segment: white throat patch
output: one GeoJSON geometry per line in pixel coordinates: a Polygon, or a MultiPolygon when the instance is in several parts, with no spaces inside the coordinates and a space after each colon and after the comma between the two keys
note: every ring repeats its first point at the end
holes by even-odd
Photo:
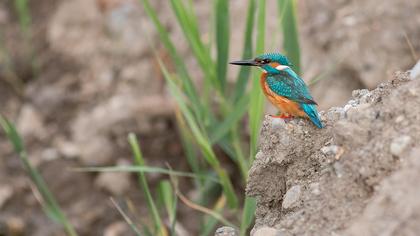
{"type": "Polygon", "coordinates": [[[290,67],[289,66],[281,65],[280,65],[276,67],[276,69],[281,71],[286,69],[290,67]]]}

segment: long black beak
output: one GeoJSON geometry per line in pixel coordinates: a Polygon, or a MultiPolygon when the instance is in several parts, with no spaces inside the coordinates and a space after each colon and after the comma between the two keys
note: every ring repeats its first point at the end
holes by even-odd
{"type": "Polygon", "coordinates": [[[234,61],[228,63],[234,65],[249,66],[258,66],[258,65],[255,61],[251,59],[252,60],[248,60],[234,61]]]}

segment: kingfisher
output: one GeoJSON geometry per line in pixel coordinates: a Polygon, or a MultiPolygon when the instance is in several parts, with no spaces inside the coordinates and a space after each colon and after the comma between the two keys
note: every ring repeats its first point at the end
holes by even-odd
{"type": "Polygon", "coordinates": [[[255,58],[248,60],[233,61],[229,64],[244,66],[256,66],[262,69],[263,72],[260,78],[260,84],[264,93],[267,98],[275,107],[279,109],[279,115],[273,116],[270,117],[288,119],[295,117],[301,117],[308,118],[317,128],[323,128],[324,126],[321,121],[316,106],[317,104],[312,97],[306,84],[291,68],[292,65],[286,56],[279,53],[266,53],[255,58]]]}

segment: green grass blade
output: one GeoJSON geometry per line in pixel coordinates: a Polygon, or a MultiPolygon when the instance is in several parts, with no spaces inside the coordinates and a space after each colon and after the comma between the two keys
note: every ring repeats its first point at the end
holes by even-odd
{"type": "MultiPolygon", "coordinates": [[[[163,236],[167,235],[166,229],[163,224],[157,208],[149,188],[145,174],[142,172],[138,172],[139,182],[144,193],[145,193],[147,205],[152,216],[155,228],[155,232],[159,235],[163,236]]],[[[138,142],[137,137],[131,132],[128,136],[128,141],[131,147],[133,153],[135,165],[139,167],[145,167],[145,162],[142,155],[138,142]]]]}
{"type": "Polygon", "coordinates": [[[14,6],[18,16],[19,22],[21,29],[26,35],[26,37],[30,36],[29,29],[30,31],[31,17],[29,6],[29,4],[28,0],[14,0],[14,6]]]}
{"type": "Polygon", "coordinates": [[[142,166],[112,166],[108,167],[90,167],[78,168],[72,169],[76,171],[87,172],[128,172],[149,173],[160,174],[171,175],[179,177],[185,177],[199,179],[203,179],[210,180],[214,182],[219,182],[218,178],[213,178],[212,176],[200,174],[190,173],[186,172],[176,171],[168,169],[156,167],[142,166]]]}
{"type": "Polygon", "coordinates": [[[165,78],[168,84],[169,89],[172,95],[175,99],[182,113],[185,118],[188,125],[195,138],[206,161],[210,164],[213,169],[218,175],[225,194],[227,198],[228,205],[233,208],[238,206],[238,200],[233,188],[232,184],[228,176],[225,171],[220,165],[219,161],[214,153],[209,139],[205,131],[201,130],[189,109],[187,107],[184,99],[181,92],[174,82],[172,76],[168,72],[162,63],[160,62],[161,68],[164,73],[165,78]]]}
{"type": "Polygon", "coordinates": [[[207,80],[211,81],[214,88],[222,94],[222,89],[221,85],[217,79],[216,74],[214,68],[215,66],[213,61],[209,52],[205,46],[200,36],[198,29],[198,25],[197,20],[193,13],[188,11],[187,7],[182,3],[182,0],[170,0],[172,8],[176,16],[178,23],[183,31],[184,35],[188,42],[197,61],[207,80]]]}
{"type": "Polygon", "coordinates": [[[54,196],[50,191],[41,175],[37,169],[31,165],[30,161],[28,160],[27,153],[24,147],[23,142],[14,125],[6,119],[0,115],[0,125],[4,131],[7,137],[13,145],[15,151],[18,155],[23,164],[26,171],[30,177],[35,186],[39,192],[45,205],[45,209],[48,216],[53,220],[61,224],[68,235],[72,236],[76,236],[77,234],[73,227],[68,220],[62,211],[56,200],[54,196]]]}
{"type": "Polygon", "coordinates": [[[215,22],[216,28],[216,34],[217,56],[217,77],[219,80],[223,91],[225,90],[226,82],[226,76],[228,63],[229,49],[230,36],[229,13],[229,0],[215,0],[216,24],[215,22]]]}
{"type": "Polygon", "coordinates": [[[281,26],[283,33],[283,47],[285,54],[292,62],[294,71],[298,74],[302,73],[301,72],[300,57],[300,51],[298,30],[297,17],[297,11],[296,0],[278,0],[278,4],[280,13],[280,20],[281,26]]]}
{"type": "Polygon", "coordinates": [[[31,65],[32,73],[36,74],[39,68],[37,67],[39,67],[35,53],[35,49],[32,42],[33,34],[32,36],[31,25],[32,22],[31,15],[29,4],[29,0],[14,0],[14,6],[17,13],[18,18],[20,27],[20,29],[24,37],[24,43],[25,53],[28,55],[24,58],[27,58],[31,65]]]}
{"type": "Polygon", "coordinates": [[[245,199],[242,217],[240,228],[240,236],[245,236],[248,229],[251,225],[255,216],[256,204],[256,200],[253,198],[246,197],[245,199]]]}
{"type": "Polygon", "coordinates": [[[215,143],[217,142],[226,135],[227,135],[230,130],[242,119],[248,108],[249,100],[250,102],[250,97],[248,96],[242,96],[234,107],[232,111],[226,116],[223,122],[216,125],[216,127],[210,129],[210,135],[209,133],[211,143],[215,143]]]}
{"type": "Polygon", "coordinates": [[[224,137],[217,143],[229,157],[234,157],[235,155],[235,151],[231,143],[229,143],[229,139],[228,137],[224,137]]]}
{"type": "Polygon", "coordinates": [[[158,186],[159,195],[168,215],[170,228],[171,228],[171,232],[170,235],[175,235],[175,226],[176,222],[177,202],[177,197],[174,193],[174,190],[171,185],[170,181],[166,180],[160,181],[160,182],[158,186]]]}
{"type": "MultiPolygon", "coordinates": [[[[250,137],[250,161],[252,161],[256,153],[257,144],[264,108],[264,99],[262,91],[258,77],[260,72],[254,70],[252,78],[253,84],[251,93],[251,97],[249,113],[250,137]]],[[[264,49],[265,39],[265,20],[266,2],[265,0],[261,0],[258,5],[257,26],[257,40],[256,53],[259,54],[263,53],[264,49]]]]}
{"type": "Polygon", "coordinates": [[[122,209],[118,204],[112,197],[111,200],[111,201],[114,206],[126,222],[130,227],[132,230],[137,236],[141,236],[140,230],[138,229],[134,223],[122,209]]]}
{"type": "Polygon", "coordinates": [[[187,70],[185,65],[184,60],[179,54],[174,44],[170,38],[169,34],[159,19],[156,12],[150,4],[149,0],[139,0],[143,7],[146,13],[152,21],[159,35],[160,41],[165,47],[168,51],[171,58],[175,65],[177,72],[182,83],[182,88],[190,99],[191,103],[194,108],[195,115],[203,120],[206,119],[208,112],[206,112],[206,107],[200,104],[200,100],[197,91],[191,78],[187,70]]]}
{"type": "Polygon", "coordinates": [[[196,149],[194,145],[193,138],[193,136],[189,130],[182,115],[178,109],[176,112],[176,117],[178,125],[179,132],[181,136],[182,145],[184,150],[187,161],[192,171],[196,174],[200,173],[201,171],[199,160],[196,155],[196,149]]]}
{"type": "Polygon", "coordinates": [[[173,210],[175,206],[174,197],[174,191],[172,188],[171,184],[168,180],[164,180],[159,182],[158,189],[159,195],[163,204],[164,205],[170,220],[171,223],[174,219],[175,221],[175,214],[173,214],[173,210]]]}
{"type": "MultiPolygon", "coordinates": [[[[182,16],[184,20],[183,23],[186,23],[183,25],[181,25],[181,27],[185,26],[189,32],[190,35],[196,39],[200,39],[199,22],[194,10],[194,6],[193,1],[189,0],[188,1],[187,3],[183,3],[184,0],[176,0],[177,7],[179,7],[179,12],[182,16]]],[[[201,41],[197,42],[198,44],[201,48],[202,49],[206,48],[203,41],[199,40],[201,41]]]]}
{"type": "MultiPolygon", "coordinates": [[[[255,19],[255,9],[256,7],[255,0],[249,0],[247,13],[245,33],[244,36],[244,42],[242,58],[240,59],[248,59],[252,57],[253,51],[253,44],[252,46],[253,41],[252,39],[253,35],[253,31],[255,19]]],[[[251,68],[243,65],[240,69],[236,83],[233,99],[235,103],[243,96],[245,92],[246,86],[249,80],[251,68]]]]}
{"type": "MultiPolygon", "coordinates": [[[[189,207],[193,209],[203,213],[215,219],[221,223],[228,226],[235,227],[235,226],[215,210],[211,209],[198,205],[195,203],[187,199],[185,196],[178,192],[178,196],[183,203],[189,207]]],[[[219,210],[224,208],[224,205],[226,201],[225,195],[221,195],[218,200],[216,204],[216,210],[219,204],[220,205],[221,205],[219,210]]],[[[206,226],[203,227],[206,228],[206,226]]]]}
{"type": "Polygon", "coordinates": [[[235,154],[235,162],[237,165],[241,173],[242,177],[243,183],[246,183],[246,180],[248,176],[249,164],[248,159],[245,157],[243,149],[241,142],[241,137],[238,129],[236,129],[232,131],[231,137],[231,141],[235,154]]]}
{"type": "MultiPolygon", "coordinates": [[[[214,230],[219,220],[209,215],[204,218],[204,223],[201,228],[200,233],[199,235],[204,236],[214,235],[214,230]]],[[[212,210],[214,212],[218,214],[222,214],[225,204],[224,198],[220,198],[216,203],[212,210]]]]}
{"type": "MultiPolygon", "coordinates": [[[[190,208],[203,213],[212,217],[216,219],[225,225],[232,226],[233,228],[233,224],[230,222],[220,214],[217,212],[213,211],[213,210],[200,205],[190,200],[185,196],[183,195],[179,189],[178,184],[178,180],[173,176],[171,176],[171,181],[176,194],[180,201],[190,208]]],[[[224,207],[226,200],[226,195],[220,195],[220,196],[217,202],[218,203],[222,204],[224,207]]],[[[216,204],[216,206],[218,205],[220,204],[216,204]]]]}

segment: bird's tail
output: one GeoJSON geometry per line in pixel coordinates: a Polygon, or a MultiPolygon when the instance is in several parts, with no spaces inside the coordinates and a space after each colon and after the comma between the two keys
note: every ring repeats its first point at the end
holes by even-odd
{"type": "Polygon", "coordinates": [[[319,128],[323,128],[324,126],[321,121],[315,105],[313,104],[301,104],[301,106],[304,111],[308,116],[310,120],[311,120],[313,124],[319,128]]]}

